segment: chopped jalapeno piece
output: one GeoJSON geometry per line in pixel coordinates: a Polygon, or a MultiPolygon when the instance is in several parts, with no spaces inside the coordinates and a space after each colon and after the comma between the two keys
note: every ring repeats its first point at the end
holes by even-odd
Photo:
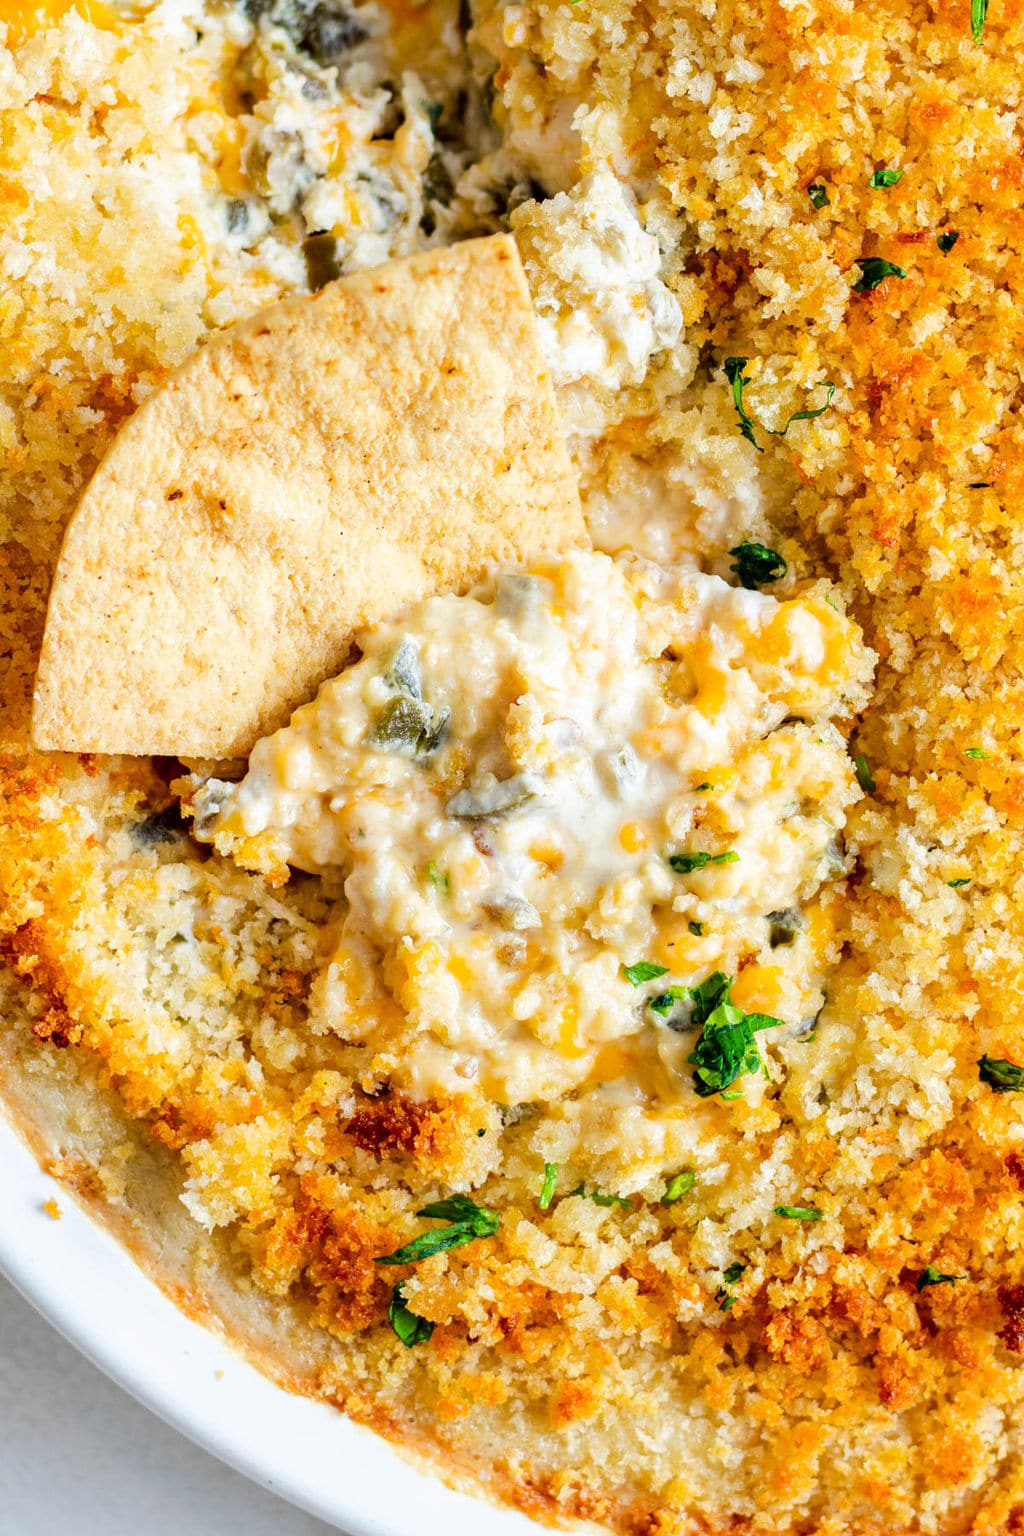
{"type": "Polygon", "coordinates": [[[422,683],[418,652],[412,641],[405,637],[392,656],[384,676],[387,683],[398,691],[406,694],[415,699],[422,699],[422,683]]]}
{"type": "Polygon", "coordinates": [[[464,789],[447,801],[446,814],[453,819],[483,820],[503,816],[521,808],[537,796],[541,786],[536,776],[529,773],[521,773],[482,789],[464,789]]]}
{"type": "Polygon", "coordinates": [[[343,262],[339,242],[332,234],[321,233],[307,237],[302,244],[303,257],[305,261],[308,285],[311,291],[316,292],[343,274],[343,262]]]}
{"type": "Polygon", "coordinates": [[[512,930],[524,930],[541,926],[541,917],[535,906],[526,899],[515,894],[509,893],[493,900],[487,901],[483,905],[488,916],[498,921],[502,927],[512,930]]]}
{"type": "Polygon", "coordinates": [[[518,572],[497,577],[495,584],[495,610],[498,616],[517,626],[535,613],[539,603],[541,583],[537,577],[518,572]]]}
{"type": "Polygon", "coordinates": [[[798,909],[788,908],[771,912],[766,916],[769,927],[769,942],[771,948],[787,947],[793,944],[797,936],[804,926],[803,916],[798,909]]]}
{"type": "Polygon", "coordinates": [[[437,710],[424,701],[399,693],[386,703],[378,716],[369,736],[370,744],[381,750],[418,758],[427,758],[437,751],[443,738],[451,712],[447,707],[437,710]]]}

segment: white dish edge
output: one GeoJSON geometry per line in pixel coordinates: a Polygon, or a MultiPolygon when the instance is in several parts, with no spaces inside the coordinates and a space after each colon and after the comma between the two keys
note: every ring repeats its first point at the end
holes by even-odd
{"type": "Polygon", "coordinates": [[[211,1454],[294,1505],[355,1536],[415,1536],[444,1529],[447,1536],[535,1536],[539,1528],[523,1515],[452,1490],[406,1462],[384,1441],[328,1405],[287,1393],[253,1368],[214,1333],[188,1318],[147,1278],[117,1241],[86,1213],[59,1183],[44,1173],[7,1120],[0,1113],[0,1271],[48,1321],[103,1372],[148,1409],[211,1454]],[[56,1222],[42,1208],[53,1198],[62,1214],[56,1222]]]}

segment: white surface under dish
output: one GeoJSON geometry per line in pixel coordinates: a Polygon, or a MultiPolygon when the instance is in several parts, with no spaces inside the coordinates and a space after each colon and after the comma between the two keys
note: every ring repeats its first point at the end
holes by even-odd
{"type": "Polygon", "coordinates": [[[0,1275],[0,1486],[3,1490],[1,1525],[6,1536],[331,1536],[330,1528],[316,1517],[290,1505],[232,1469],[144,1409],[67,1341],[0,1275]]]}
{"type": "Polygon", "coordinates": [[[0,1116],[0,1270],[41,1313],[106,1374],[169,1424],[233,1467],[289,1501],[355,1536],[412,1536],[442,1530],[452,1536],[529,1536],[538,1529],[524,1517],[452,1491],[404,1462],[384,1441],[353,1424],[330,1406],[290,1395],[261,1375],[213,1333],[188,1319],[147,1279],[117,1242],[86,1214],[59,1184],[43,1173],[8,1123],[0,1116]],[[44,1201],[57,1199],[62,1218],[55,1222],[43,1210],[44,1201]]]}

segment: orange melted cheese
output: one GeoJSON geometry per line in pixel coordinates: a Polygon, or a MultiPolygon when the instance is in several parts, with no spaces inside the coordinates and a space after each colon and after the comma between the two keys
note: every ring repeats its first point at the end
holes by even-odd
{"type": "Polygon", "coordinates": [[[93,26],[112,31],[119,24],[116,12],[99,0],[32,0],[32,4],[19,0],[0,0],[0,22],[6,25],[8,47],[19,47],[40,31],[59,22],[70,11],[74,11],[93,26]]]}

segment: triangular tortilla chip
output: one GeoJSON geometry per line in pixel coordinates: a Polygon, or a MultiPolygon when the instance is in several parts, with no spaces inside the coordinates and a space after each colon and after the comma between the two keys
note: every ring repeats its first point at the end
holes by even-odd
{"type": "Polygon", "coordinates": [[[432,592],[466,588],[492,562],[515,564],[544,551],[587,541],[520,258],[510,237],[496,236],[414,256],[333,283],[314,296],[289,299],[236,325],[189,359],[125,426],[100,465],[68,527],[51,595],[34,701],[33,738],[38,747],[79,751],[221,757],[244,754],[344,664],[354,627],[432,592]]]}

